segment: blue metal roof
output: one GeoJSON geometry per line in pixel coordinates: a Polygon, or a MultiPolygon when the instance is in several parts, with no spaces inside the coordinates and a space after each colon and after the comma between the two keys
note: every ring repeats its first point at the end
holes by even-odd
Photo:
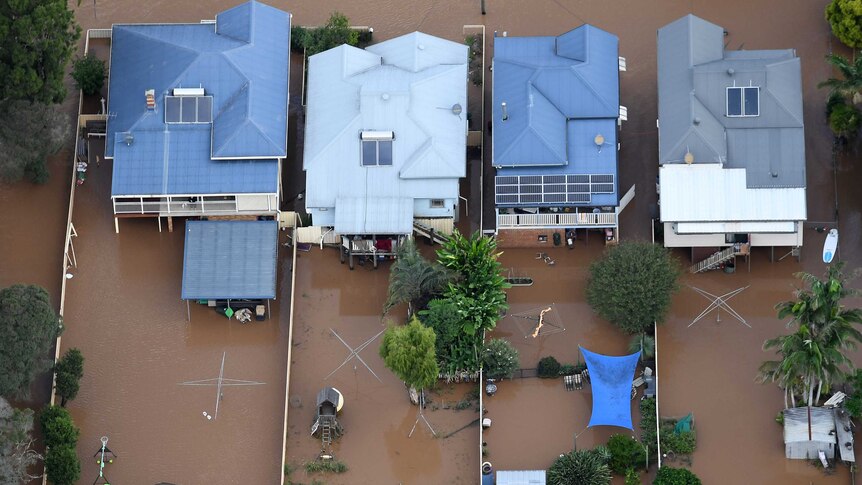
{"type": "Polygon", "coordinates": [[[215,161],[210,158],[206,150],[210,141],[209,129],[198,125],[170,125],[169,129],[162,131],[134,131],[130,146],[124,134],[116,133],[112,178],[112,196],[266,193],[277,193],[278,181],[278,163],[277,159],[215,161]]]}
{"type": "MultiPolygon", "coordinates": [[[[611,174],[617,177],[617,144],[616,135],[619,104],[618,38],[591,25],[583,25],[558,37],[494,37],[493,165],[497,168],[497,175],[594,174],[611,174]],[[596,135],[602,135],[605,141],[600,150],[595,143],[596,135]],[[506,121],[504,118],[502,103],[506,103],[506,121]]],[[[590,205],[616,205],[618,198],[616,188],[613,194],[594,197],[590,205]]]]}
{"type": "Polygon", "coordinates": [[[190,221],[186,223],[182,289],[182,300],[235,299],[272,299],[276,297],[276,287],[278,230],[276,221],[190,221]]]}
{"type": "MultiPolygon", "coordinates": [[[[194,24],[114,25],[112,33],[106,157],[115,157],[117,135],[130,132],[137,138],[141,132],[165,132],[165,98],[175,88],[202,88],[213,100],[213,124],[195,125],[206,129],[207,139],[205,144],[198,143],[178,155],[198,159],[202,156],[219,160],[277,158],[286,156],[286,145],[290,28],[290,14],[252,0],[217,15],[216,23],[194,24]],[[155,110],[147,110],[145,92],[150,89],[155,90],[155,110]]],[[[196,130],[175,130],[173,124],[170,128],[178,137],[196,130]]],[[[185,159],[180,157],[175,163],[184,163],[185,159]]],[[[135,151],[136,143],[128,147],[135,151]]]]}

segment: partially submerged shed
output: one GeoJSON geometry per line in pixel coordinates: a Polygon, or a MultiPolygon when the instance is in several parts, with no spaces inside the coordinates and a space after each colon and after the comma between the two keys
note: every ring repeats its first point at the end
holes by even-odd
{"type": "Polygon", "coordinates": [[[199,221],[189,220],[186,224],[182,288],[182,300],[215,301],[249,300],[261,302],[276,299],[277,249],[277,237],[278,229],[276,221],[243,221],[237,220],[199,221]]]}
{"type": "Polygon", "coordinates": [[[784,422],[784,439],[787,459],[803,459],[814,460],[819,458],[819,453],[823,452],[826,458],[832,460],[835,456],[836,434],[835,420],[832,409],[819,407],[802,407],[783,410],[784,422]]]}
{"type": "Polygon", "coordinates": [[[546,470],[512,471],[501,471],[496,472],[496,485],[546,485],[546,470]]]}

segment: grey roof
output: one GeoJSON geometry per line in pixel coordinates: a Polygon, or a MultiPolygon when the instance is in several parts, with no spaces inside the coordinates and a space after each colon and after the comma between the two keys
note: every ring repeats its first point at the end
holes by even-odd
{"type": "Polygon", "coordinates": [[[658,33],[659,164],[682,163],[687,150],[694,155],[695,163],[723,163],[726,168],[745,168],[748,188],[805,187],[805,159],[800,60],[792,49],[780,50],[724,51],[724,29],[693,15],[687,15],[660,29],[658,33]],[[759,86],[759,115],[748,117],[726,117],[726,88],[731,86],[759,86]]]}
{"type": "Polygon", "coordinates": [[[804,442],[813,441],[827,443],[836,443],[835,434],[829,434],[835,430],[835,423],[832,409],[819,407],[800,407],[783,410],[784,420],[784,443],[804,442]]]}
{"type": "Polygon", "coordinates": [[[546,474],[545,470],[515,471],[501,471],[496,471],[496,485],[546,485],[546,474]]]}
{"type": "Polygon", "coordinates": [[[197,221],[191,220],[186,223],[183,269],[182,300],[246,299],[272,299],[276,297],[277,221],[197,221]]]}
{"type": "Polygon", "coordinates": [[[410,200],[426,198],[458,199],[458,179],[466,175],[466,85],[468,62],[468,46],[418,32],[414,32],[362,49],[343,45],[312,56],[309,60],[306,122],[303,167],[307,174],[306,205],[309,209],[324,208],[335,211],[336,231],[342,233],[366,232],[364,226],[374,227],[377,234],[411,232],[413,211],[401,211],[405,197],[410,200]],[[392,166],[367,167],[360,164],[360,134],[364,131],[390,131],[394,133],[392,166]],[[345,208],[341,204],[354,204],[369,199],[367,204],[345,208]]]}

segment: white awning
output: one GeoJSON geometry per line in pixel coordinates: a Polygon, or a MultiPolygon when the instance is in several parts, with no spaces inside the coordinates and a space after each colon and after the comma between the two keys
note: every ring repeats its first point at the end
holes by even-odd
{"type": "Polygon", "coordinates": [[[661,202],[660,208],[662,222],[775,222],[800,221],[806,219],[806,188],[747,188],[745,169],[722,168],[721,164],[666,164],[659,169],[661,202]]]}
{"type": "Polygon", "coordinates": [[[709,234],[732,233],[795,233],[797,230],[797,222],[717,222],[699,223],[681,222],[675,224],[677,234],[709,234]]]}

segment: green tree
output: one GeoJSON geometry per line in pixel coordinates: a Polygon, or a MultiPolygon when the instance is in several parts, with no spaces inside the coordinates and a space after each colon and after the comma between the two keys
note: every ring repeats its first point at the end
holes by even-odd
{"type": "Polygon", "coordinates": [[[653,482],[653,485],[701,485],[701,480],[693,473],[689,470],[684,468],[675,468],[667,466],[664,466],[659,469],[653,482]]]}
{"type": "Polygon", "coordinates": [[[85,56],[76,58],[73,64],[72,77],[76,82],[76,86],[86,95],[94,95],[99,94],[103,86],[106,75],[106,69],[105,62],[90,54],[85,56]]]}
{"type": "Polygon", "coordinates": [[[834,0],[826,6],[825,12],[825,16],[831,27],[833,33],[841,42],[850,47],[855,48],[862,48],[862,0],[834,0]]]}
{"type": "Polygon", "coordinates": [[[80,478],[80,463],[74,445],[60,445],[62,446],[53,447],[48,450],[45,460],[45,472],[49,481],[55,485],[74,485],[80,478]]]}
{"type": "Polygon", "coordinates": [[[514,373],[519,367],[519,355],[517,350],[512,346],[510,342],[504,339],[493,339],[486,343],[483,352],[483,367],[486,377],[492,379],[511,378],[514,373]]]}
{"type": "Polygon", "coordinates": [[[577,450],[562,455],[554,461],[547,473],[547,481],[549,485],[607,485],[611,483],[611,473],[605,460],[597,453],[591,450],[577,450]]]}
{"type": "Polygon", "coordinates": [[[334,11],[325,25],[321,27],[313,28],[293,27],[291,33],[293,47],[299,49],[305,48],[308,57],[343,44],[354,46],[358,45],[359,35],[358,31],[351,29],[349,19],[342,13],[334,11]]]}
{"type": "Polygon", "coordinates": [[[70,348],[64,355],[55,365],[56,383],[55,387],[57,395],[61,397],[61,406],[65,407],[68,400],[72,400],[76,397],[80,387],[79,382],[83,375],[83,367],[84,359],[82,354],[78,348],[70,348]]]}
{"type": "Polygon", "coordinates": [[[37,373],[47,370],[51,367],[49,355],[57,337],[62,331],[46,290],[34,285],[16,285],[0,290],[0,396],[26,396],[29,392],[29,385],[37,373]]]}
{"type": "Polygon", "coordinates": [[[836,136],[849,139],[854,138],[859,129],[862,122],[862,115],[858,109],[854,106],[842,103],[833,106],[829,115],[828,120],[830,128],[836,136]]]}
{"type": "Polygon", "coordinates": [[[80,29],[74,21],[74,14],[68,8],[66,0],[9,0],[0,4],[0,60],[0,99],[17,99],[48,104],[62,102],[67,94],[63,83],[67,65],[80,36],[80,29]]]}
{"type": "Polygon", "coordinates": [[[615,434],[610,437],[607,446],[611,455],[608,465],[611,471],[620,475],[624,475],[628,469],[633,468],[638,469],[643,468],[646,464],[646,451],[640,443],[630,436],[625,435],[615,434]]]}
{"type": "Polygon", "coordinates": [[[473,372],[479,370],[480,352],[482,336],[478,335],[469,336],[462,332],[462,318],[455,303],[448,299],[433,299],[428,305],[428,309],[419,312],[421,321],[428,327],[433,329],[436,335],[435,344],[437,361],[440,369],[450,376],[462,371],[473,372]]]}
{"type": "Polygon", "coordinates": [[[435,349],[435,335],[432,329],[424,326],[415,316],[407,325],[389,327],[384,334],[379,352],[386,366],[410,387],[420,390],[430,386],[438,379],[439,371],[434,353],[435,349]]]}
{"type": "Polygon", "coordinates": [[[617,246],[611,247],[602,259],[592,264],[586,290],[588,302],[599,315],[628,333],[633,334],[642,332],[656,322],[662,322],[669,308],[672,293],[678,289],[677,279],[680,273],[679,267],[671,256],[668,250],[656,244],[640,242],[623,242],[617,246]]]}
{"type": "Polygon", "coordinates": [[[624,485],[641,485],[640,475],[639,475],[638,471],[633,468],[629,468],[626,472],[624,476],[625,480],[624,485]]]}
{"type": "Polygon", "coordinates": [[[70,413],[64,408],[57,406],[47,406],[40,414],[40,423],[47,447],[57,447],[65,445],[75,446],[78,440],[80,433],[79,429],[74,425],[70,413]]]}
{"type": "Polygon", "coordinates": [[[49,175],[46,165],[47,156],[54,154],[60,149],[70,133],[70,122],[67,116],[56,106],[17,100],[0,101],[0,109],[6,116],[0,117],[0,178],[7,182],[16,182],[24,178],[36,183],[46,183],[49,175]]]}
{"type": "Polygon", "coordinates": [[[460,275],[457,283],[449,283],[445,296],[455,304],[460,318],[463,324],[462,331],[468,335],[481,335],[482,331],[494,329],[501,313],[507,308],[505,289],[509,287],[501,273],[501,265],[498,259],[501,253],[497,252],[496,240],[482,235],[477,231],[469,238],[462,235],[456,229],[449,239],[437,253],[439,263],[460,275]]]}
{"type": "Polygon", "coordinates": [[[421,255],[413,241],[408,239],[398,248],[396,262],[391,266],[387,300],[384,305],[383,311],[384,315],[395,306],[402,303],[410,303],[411,313],[424,309],[432,298],[441,294],[453,277],[453,273],[436,262],[430,262],[421,255]]]}
{"type": "Polygon", "coordinates": [[[0,397],[0,483],[7,484],[16,484],[29,482],[39,476],[28,473],[28,469],[42,458],[36,451],[31,448],[34,441],[32,436],[33,422],[33,412],[29,409],[13,409],[6,400],[0,397]]]}
{"type": "Polygon", "coordinates": [[[860,92],[862,92],[862,56],[858,56],[852,61],[843,56],[836,54],[830,54],[826,56],[827,62],[842,75],[840,78],[830,78],[818,84],[819,89],[825,87],[830,89],[830,92],[836,94],[855,105],[861,101],[860,92]]]}
{"type": "Polygon", "coordinates": [[[859,296],[859,291],[849,287],[842,271],[843,263],[829,265],[824,281],[808,273],[796,274],[810,289],[799,289],[794,292],[796,299],[776,304],[779,319],[791,318],[788,326],[797,327],[793,333],[767,340],[764,344],[764,350],[776,350],[781,360],[763,362],[757,378],[759,382],[773,381],[785,390],[785,408],[788,396],[795,407],[795,395],[801,395],[809,407],[818,404],[824,386],[828,389],[834,381],[845,376],[848,369],[853,368],[852,360],[845,353],[856,349],[857,343],[862,342],[862,333],[857,327],[862,321],[862,310],[855,308],[847,308],[841,303],[845,299],[859,296]]]}

